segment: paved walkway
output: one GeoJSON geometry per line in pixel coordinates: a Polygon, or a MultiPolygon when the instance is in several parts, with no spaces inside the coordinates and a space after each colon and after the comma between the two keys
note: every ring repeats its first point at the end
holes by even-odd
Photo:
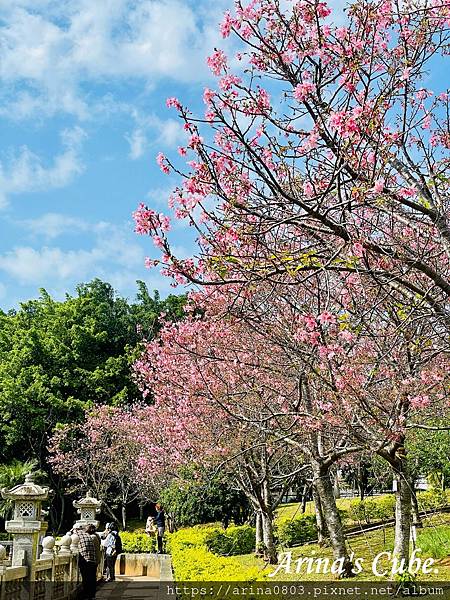
{"type": "Polygon", "coordinates": [[[163,590],[160,590],[160,581],[143,576],[141,577],[122,577],[115,582],[104,583],[98,590],[96,596],[96,600],[105,600],[131,599],[136,600],[145,598],[150,599],[159,600],[164,594],[163,590]]]}
{"type": "Polygon", "coordinates": [[[116,575],[116,582],[104,582],[99,585],[96,596],[97,600],[114,600],[125,599],[136,600],[141,599],[158,600],[163,598],[167,598],[167,584],[172,581],[171,559],[170,555],[159,555],[158,559],[160,570],[159,577],[155,576],[139,575],[116,575]]]}

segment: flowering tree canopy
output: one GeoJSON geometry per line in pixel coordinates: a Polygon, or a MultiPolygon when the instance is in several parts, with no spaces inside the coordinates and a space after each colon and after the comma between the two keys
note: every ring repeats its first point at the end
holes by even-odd
{"type": "Polygon", "coordinates": [[[168,100],[184,120],[188,141],[179,154],[188,155],[187,170],[178,162],[159,155],[158,160],[164,172],[175,170],[184,180],[169,199],[176,218],[186,218],[199,229],[200,252],[195,259],[181,260],[174,255],[166,238],[170,220],[141,205],[135,215],[138,232],[152,234],[155,244],[162,248],[166,270],[179,281],[187,279],[204,283],[227,281],[246,283],[262,280],[277,281],[286,273],[298,282],[323,269],[357,274],[400,297],[403,302],[421,304],[422,308],[448,320],[450,230],[449,226],[448,153],[450,146],[447,91],[435,89],[439,82],[425,79],[432,60],[448,51],[449,4],[439,1],[397,3],[385,0],[359,0],[349,5],[345,27],[333,25],[326,2],[311,1],[280,3],[269,0],[254,0],[245,6],[238,0],[234,14],[227,13],[221,28],[224,35],[239,37],[238,67],[219,49],[207,60],[218,81],[217,90],[205,89],[206,114],[197,119],[175,97],[168,100]]]}
{"type": "MultiPolygon", "coordinates": [[[[162,332],[161,346],[153,345],[137,368],[145,375],[158,364],[157,381],[166,397],[172,397],[163,370],[188,384],[181,393],[204,399],[205,389],[227,414],[247,422],[275,426],[278,435],[306,453],[317,468],[316,481],[322,484],[324,469],[350,452],[363,448],[380,454],[394,467],[400,482],[395,553],[408,557],[411,495],[404,444],[407,427],[427,425],[426,418],[449,406],[447,389],[450,274],[449,180],[447,176],[450,146],[449,95],[437,79],[427,77],[434,60],[445,61],[450,41],[450,5],[439,0],[416,1],[356,0],[348,5],[344,23],[333,24],[331,8],[323,1],[236,0],[234,12],[227,12],[220,28],[224,37],[233,36],[239,47],[234,58],[218,49],[207,59],[218,85],[204,90],[205,115],[195,116],[175,97],[166,102],[183,120],[187,138],[176,159],[159,154],[157,160],[164,173],[176,172],[182,181],[168,199],[174,218],[187,220],[198,232],[198,252],[188,260],[176,256],[170,241],[171,218],[142,205],[135,211],[136,232],[150,235],[162,255],[146,261],[148,266],[163,265],[163,271],[177,283],[191,282],[204,288],[190,297],[204,316],[204,322],[190,321],[162,332]],[[248,398],[257,398],[256,411],[249,407],[248,398]]],[[[333,519],[336,511],[328,488],[321,489],[333,519]]],[[[346,552],[337,537],[334,551],[346,552]]]]}

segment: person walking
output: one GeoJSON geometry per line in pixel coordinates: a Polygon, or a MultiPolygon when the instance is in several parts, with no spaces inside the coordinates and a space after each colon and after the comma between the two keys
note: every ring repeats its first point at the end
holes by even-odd
{"type": "Polygon", "coordinates": [[[84,529],[82,525],[78,525],[74,530],[79,539],[79,568],[82,580],[83,598],[86,600],[91,600],[95,599],[96,587],[97,556],[94,542],[90,534],[84,529]]]}
{"type": "Polygon", "coordinates": [[[163,508],[160,503],[156,503],[155,508],[156,513],[153,519],[155,524],[157,528],[157,540],[158,554],[163,554],[163,538],[165,530],[165,513],[163,508]]]}
{"type": "Polygon", "coordinates": [[[105,539],[102,543],[105,548],[106,570],[106,581],[115,581],[115,564],[118,556],[122,551],[122,544],[116,523],[112,522],[107,524],[106,527],[107,534],[105,539]]]}

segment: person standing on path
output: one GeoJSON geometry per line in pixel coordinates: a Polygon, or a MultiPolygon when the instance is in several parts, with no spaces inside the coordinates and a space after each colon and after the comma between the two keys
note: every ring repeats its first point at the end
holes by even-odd
{"type": "Polygon", "coordinates": [[[165,515],[163,507],[160,503],[156,503],[155,507],[156,513],[153,518],[155,524],[157,528],[157,540],[158,554],[163,554],[163,538],[165,530],[165,515]]]}
{"type": "Polygon", "coordinates": [[[106,581],[115,581],[115,564],[118,556],[122,551],[122,544],[118,530],[118,526],[113,522],[106,525],[107,534],[106,539],[101,543],[105,547],[106,569],[106,581]]]}
{"type": "Polygon", "coordinates": [[[97,571],[101,563],[102,555],[100,538],[96,531],[96,528],[94,524],[89,524],[86,528],[87,533],[91,536],[94,544],[96,556],[97,571]]]}
{"type": "Polygon", "coordinates": [[[85,600],[91,600],[95,599],[96,587],[97,556],[94,543],[90,533],[83,529],[82,524],[73,530],[79,538],[79,568],[82,580],[83,596],[85,600]]]}

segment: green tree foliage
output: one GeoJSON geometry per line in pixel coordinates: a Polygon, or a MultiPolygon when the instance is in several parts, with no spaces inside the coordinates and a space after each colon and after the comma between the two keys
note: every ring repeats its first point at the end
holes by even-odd
{"type": "Polygon", "coordinates": [[[165,301],[161,301],[159,293],[155,290],[153,296],[150,295],[146,285],[143,281],[137,281],[138,292],[136,296],[137,302],[130,307],[135,321],[139,326],[144,338],[149,339],[153,338],[158,332],[160,328],[160,324],[159,320],[162,315],[167,321],[179,321],[184,315],[184,308],[186,301],[185,295],[178,296],[170,295],[165,301]]]}
{"type": "Polygon", "coordinates": [[[208,473],[194,474],[186,471],[182,474],[182,480],[176,479],[160,493],[160,499],[167,512],[172,518],[177,526],[192,525],[220,521],[227,525],[231,520],[238,524],[242,524],[247,520],[251,512],[247,499],[241,492],[233,488],[230,483],[225,477],[217,477],[209,478],[208,473]]]}
{"type": "MultiPolygon", "coordinates": [[[[3,464],[0,465],[0,489],[10,489],[15,486],[24,482],[25,477],[28,473],[33,472],[35,477],[35,481],[40,482],[45,481],[45,474],[41,471],[36,471],[36,461],[31,460],[23,462],[16,460],[7,465],[3,464]]],[[[0,516],[3,518],[7,518],[11,515],[12,507],[12,501],[0,498],[0,516]]]]}
{"type": "MultiPolygon", "coordinates": [[[[413,476],[426,476],[433,485],[445,489],[450,485],[450,431],[446,430],[437,431],[422,429],[417,429],[409,433],[407,446],[408,452],[408,456],[413,476]]],[[[448,419],[433,420],[433,427],[448,427],[448,419]]]]}
{"type": "Polygon", "coordinates": [[[91,282],[77,286],[75,297],[67,295],[63,302],[55,301],[45,290],[41,290],[40,298],[23,303],[19,310],[0,314],[0,410],[3,417],[0,427],[0,459],[8,464],[14,457],[22,459],[36,458],[41,466],[45,464],[48,436],[56,424],[77,421],[83,417],[84,409],[95,404],[123,405],[142,398],[132,380],[130,367],[135,351],[143,337],[151,337],[158,331],[160,314],[165,313],[168,318],[176,319],[181,317],[184,297],[171,296],[162,301],[157,293],[151,298],[144,283],[138,282],[137,302],[133,304],[115,294],[110,284],[96,279],[91,282]]]}

